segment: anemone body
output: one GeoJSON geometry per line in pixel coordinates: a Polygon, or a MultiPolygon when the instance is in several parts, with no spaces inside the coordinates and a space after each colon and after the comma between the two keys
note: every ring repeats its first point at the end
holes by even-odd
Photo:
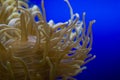
{"type": "Polygon", "coordinates": [[[90,27],[86,28],[85,17],[85,13],[83,13],[82,20],[79,20],[79,14],[77,13],[74,14],[71,7],[70,3],[66,0],[65,0],[68,5],[70,9],[71,19],[63,23],[61,22],[55,24],[53,20],[50,20],[48,23],[46,20],[46,16],[44,6],[44,1],[42,0],[41,4],[42,6],[42,12],[40,12],[39,8],[35,5],[31,8],[28,7],[27,3],[23,2],[24,1],[5,0],[1,0],[0,11],[0,80],[56,80],[58,76],[62,78],[62,80],[73,79],[75,79],[71,77],[74,76],[81,72],[87,67],[82,66],[96,57],[91,54],[88,54],[92,47],[92,24],[96,21],[90,21],[89,26],[90,27]],[[36,15],[39,19],[39,21],[35,21],[35,20],[36,15]]]}

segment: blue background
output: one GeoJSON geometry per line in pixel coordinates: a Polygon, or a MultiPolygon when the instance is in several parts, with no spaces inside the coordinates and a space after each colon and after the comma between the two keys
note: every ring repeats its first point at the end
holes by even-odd
{"type": "MultiPolygon", "coordinates": [[[[73,8],[75,14],[76,12],[79,13],[81,17],[82,16],[82,12],[86,12],[86,18],[87,26],[89,21],[95,19],[96,21],[96,22],[93,26],[93,38],[94,36],[93,48],[91,52],[97,56],[97,58],[86,65],[87,66],[87,70],[83,71],[83,73],[77,75],[76,78],[79,80],[120,80],[120,0],[69,0],[73,8]]],[[[45,0],[45,5],[47,17],[47,20],[53,19],[56,23],[61,21],[62,22],[66,21],[70,18],[69,9],[66,3],[62,0],[45,0]]],[[[40,6],[40,1],[35,0],[31,0],[31,5],[36,4],[40,6]]]]}

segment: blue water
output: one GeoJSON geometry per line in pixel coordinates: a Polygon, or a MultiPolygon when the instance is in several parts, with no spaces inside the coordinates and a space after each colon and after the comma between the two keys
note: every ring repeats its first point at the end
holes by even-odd
{"type": "MultiPolygon", "coordinates": [[[[78,12],[81,16],[83,11],[87,12],[86,13],[86,19],[87,25],[90,20],[96,19],[96,23],[93,26],[93,38],[94,36],[93,48],[91,52],[92,53],[96,55],[97,57],[96,59],[86,65],[88,67],[87,70],[83,71],[83,73],[81,74],[79,74],[75,77],[79,80],[120,80],[120,0],[69,0],[74,10],[74,13],[78,12]]],[[[56,22],[62,22],[67,21],[70,17],[69,12],[69,8],[68,8],[66,3],[62,0],[45,0],[45,5],[47,17],[47,20],[53,19],[56,22]]],[[[35,0],[31,0],[32,4],[38,4],[40,7],[40,1],[35,0]]]]}

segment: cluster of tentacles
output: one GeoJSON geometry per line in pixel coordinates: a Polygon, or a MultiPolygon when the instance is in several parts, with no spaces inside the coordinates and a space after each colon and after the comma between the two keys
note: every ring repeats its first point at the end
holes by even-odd
{"type": "Polygon", "coordinates": [[[62,22],[55,24],[53,20],[51,20],[48,22],[46,21],[46,17],[44,5],[44,0],[42,0],[41,4],[42,8],[41,13],[39,9],[35,4],[32,8],[28,7],[27,3],[23,2],[24,1],[6,0],[0,0],[0,80],[54,80],[58,78],[59,76],[63,80],[73,80],[72,76],[74,76],[79,73],[87,67],[82,66],[96,57],[91,54],[88,54],[91,49],[92,45],[92,24],[96,21],[90,21],[88,29],[86,26],[85,19],[85,13],[83,13],[83,16],[81,22],[79,19],[79,14],[75,13],[74,15],[70,4],[67,0],[64,1],[69,5],[71,16],[70,20],[67,21],[62,23],[62,22]],[[39,20],[37,21],[35,20],[36,16],[39,20]]]}

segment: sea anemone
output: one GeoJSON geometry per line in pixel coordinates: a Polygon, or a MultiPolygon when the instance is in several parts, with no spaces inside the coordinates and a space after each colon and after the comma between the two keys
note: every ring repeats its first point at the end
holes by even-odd
{"type": "Polygon", "coordinates": [[[55,24],[53,20],[51,20],[48,22],[46,21],[46,17],[44,5],[44,0],[42,0],[41,4],[42,6],[42,10],[40,11],[37,5],[35,5],[31,8],[29,8],[27,4],[23,1],[5,0],[0,0],[0,52],[0,80],[54,80],[58,78],[59,76],[63,80],[68,80],[66,79],[74,80],[73,76],[74,76],[81,72],[85,69],[84,65],[95,58],[95,55],[89,54],[90,51],[92,47],[93,38],[92,33],[92,25],[95,21],[96,20],[90,21],[88,28],[86,27],[85,18],[85,13],[83,13],[82,20],[79,20],[79,14],[77,13],[74,14],[71,6],[68,0],[64,0],[68,5],[70,9],[71,19],[63,23],[61,22],[55,24]],[[35,20],[36,17],[38,17],[38,21],[35,20]]]}

